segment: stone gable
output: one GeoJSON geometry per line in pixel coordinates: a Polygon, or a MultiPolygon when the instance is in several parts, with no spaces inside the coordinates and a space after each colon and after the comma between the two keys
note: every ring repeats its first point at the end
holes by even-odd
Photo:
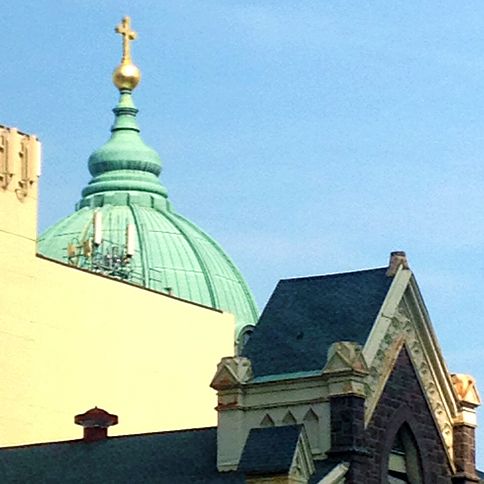
{"type": "Polygon", "coordinates": [[[424,482],[430,484],[439,484],[450,483],[452,474],[445,447],[431,411],[419,383],[419,379],[414,369],[406,348],[402,347],[374,413],[366,429],[364,440],[368,453],[365,480],[358,482],[375,483],[381,483],[387,469],[388,454],[391,448],[394,436],[402,424],[406,422],[413,432],[420,452],[424,482]]]}

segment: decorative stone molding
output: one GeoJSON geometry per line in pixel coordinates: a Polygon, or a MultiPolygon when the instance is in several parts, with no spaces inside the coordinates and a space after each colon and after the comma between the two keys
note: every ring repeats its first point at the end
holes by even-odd
{"type": "Polygon", "coordinates": [[[314,464],[308,438],[304,427],[302,427],[293,461],[288,474],[292,482],[296,482],[307,483],[315,470],[314,464]]]}
{"type": "Polygon", "coordinates": [[[6,129],[2,129],[0,133],[0,184],[1,188],[5,190],[8,186],[13,176],[13,173],[10,167],[10,155],[8,139],[7,140],[8,132],[6,129]]]}
{"type": "MultiPolygon", "coordinates": [[[[370,364],[369,374],[367,378],[368,387],[365,422],[369,422],[393,367],[395,359],[403,345],[406,346],[420,381],[450,457],[453,455],[453,414],[444,397],[440,385],[428,356],[429,351],[439,351],[426,349],[417,330],[416,322],[420,316],[413,311],[407,300],[408,296],[404,296],[389,323],[373,359],[370,364]]],[[[427,324],[424,320],[423,324],[427,324]]]]}
{"type": "Polygon", "coordinates": [[[268,414],[265,414],[259,425],[261,427],[274,427],[275,425],[274,419],[268,414]]]}
{"type": "Polygon", "coordinates": [[[319,425],[319,417],[312,408],[309,408],[303,418],[302,422],[305,427],[306,431],[310,444],[311,448],[315,454],[320,453],[321,449],[319,425]]]}
{"type": "Polygon", "coordinates": [[[327,362],[324,368],[325,374],[352,371],[367,373],[368,371],[368,367],[362,353],[361,346],[354,342],[341,341],[332,344],[329,349],[328,352],[327,362]]]}
{"type": "Polygon", "coordinates": [[[288,410],[282,420],[282,424],[285,425],[293,425],[297,424],[297,421],[293,414],[292,414],[290,410],[288,410]]]}
{"type": "Polygon", "coordinates": [[[481,402],[479,394],[477,390],[475,379],[472,376],[464,374],[452,374],[451,376],[453,385],[459,400],[463,404],[475,407],[479,406],[481,402]]]}
{"type": "Polygon", "coordinates": [[[361,347],[355,342],[342,341],[333,343],[329,348],[327,362],[323,370],[323,376],[328,382],[328,392],[329,396],[344,395],[357,395],[366,397],[365,378],[368,374],[368,366],[363,356],[361,347]]]}
{"type": "Polygon", "coordinates": [[[246,383],[252,379],[253,374],[250,360],[248,358],[240,356],[233,357],[224,357],[219,363],[214,377],[210,385],[213,389],[220,390],[231,389],[246,383]]]}
{"type": "Polygon", "coordinates": [[[471,427],[476,427],[477,423],[476,408],[480,405],[481,401],[477,389],[475,380],[472,376],[464,374],[452,374],[451,376],[453,385],[460,404],[460,407],[458,412],[454,419],[454,425],[456,426],[463,425],[471,427]]]}
{"type": "Polygon", "coordinates": [[[16,128],[10,128],[0,125],[0,189],[7,190],[14,177],[17,181],[18,187],[14,190],[20,200],[24,200],[29,193],[30,188],[37,180],[40,175],[40,143],[35,136],[19,132],[16,128]]]}

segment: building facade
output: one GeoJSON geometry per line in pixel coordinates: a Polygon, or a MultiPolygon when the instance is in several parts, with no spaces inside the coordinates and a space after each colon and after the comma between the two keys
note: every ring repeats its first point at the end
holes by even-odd
{"type": "MultiPolygon", "coordinates": [[[[4,448],[0,450],[0,470],[5,482],[80,482],[227,483],[386,483],[444,484],[481,482],[475,463],[476,411],[480,401],[473,377],[448,372],[414,276],[402,252],[392,254],[388,267],[347,273],[284,280],[279,283],[240,355],[223,357],[217,367],[210,386],[217,391],[218,426],[183,430],[108,437],[108,427],[117,423],[118,417],[96,407],[75,417],[75,422],[84,428],[83,437],[69,441],[4,448]]],[[[200,411],[197,403],[191,412],[200,411]]],[[[146,404],[138,410],[143,415],[146,404]]]]}
{"type": "Polygon", "coordinates": [[[147,483],[412,484],[481,483],[475,463],[476,409],[481,402],[473,377],[448,371],[419,288],[404,252],[393,252],[386,267],[338,274],[281,280],[259,319],[250,291],[232,262],[211,238],[173,211],[158,177],[161,167],[158,155],[140,139],[132,93],[141,77],[130,56],[129,43],[135,36],[126,17],[117,29],[124,39],[123,58],[113,77],[120,94],[110,140],[89,158],[92,180],[84,190],[76,212],[47,231],[40,239],[40,255],[36,250],[37,183],[40,172],[40,145],[36,138],[6,127],[0,127],[0,296],[0,354],[2,399],[0,417],[0,481],[7,483],[147,483]]]}
{"type": "Polygon", "coordinates": [[[74,438],[78,433],[72,427],[72,417],[81,407],[104,406],[123,415],[115,432],[126,433],[151,431],[155,428],[177,428],[214,424],[213,391],[207,387],[222,348],[228,355],[234,351],[234,319],[231,314],[99,274],[40,256],[36,249],[37,227],[37,196],[40,148],[37,139],[10,128],[0,127],[0,167],[3,184],[0,194],[0,335],[1,400],[0,425],[0,441],[5,445],[74,438]],[[191,412],[194,393],[202,405],[198,412],[191,412]]]}

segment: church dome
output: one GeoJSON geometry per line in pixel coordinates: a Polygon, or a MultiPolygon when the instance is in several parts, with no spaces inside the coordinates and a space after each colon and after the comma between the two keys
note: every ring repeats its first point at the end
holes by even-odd
{"type": "Polygon", "coordinates": [[[172,209],[165,187],[160,183],[161,161],[156,151],[146,145],[141,138],[136,120],[137,111],[132,99],[132,90],[118,84],[120,99],[113,111],[115,115],[111,138],[90,156],[88,164],[92,179],[83,191],[75,212],[48,229],[38,240],[38,252],[44,256],[197,303],[235,314],[237,333],[243,326],[256,324],[258,313],[251,291],[233,262],[213,239],[194,224],[172,209]]]}

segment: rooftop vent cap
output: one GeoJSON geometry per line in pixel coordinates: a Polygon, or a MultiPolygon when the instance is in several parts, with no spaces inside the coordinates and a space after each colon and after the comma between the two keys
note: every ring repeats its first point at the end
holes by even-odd
{"type": "Polygon", "coordinates": [[[107,428],[118,423],[118,416],[110,414],[106,411],[97,407],[94,407],[86,412],[75,416],[74,420],[75,424],[81,425],[84,429],[84,433],[83,438],[85,442],[92,442],[107,439],[107,428]]]}

